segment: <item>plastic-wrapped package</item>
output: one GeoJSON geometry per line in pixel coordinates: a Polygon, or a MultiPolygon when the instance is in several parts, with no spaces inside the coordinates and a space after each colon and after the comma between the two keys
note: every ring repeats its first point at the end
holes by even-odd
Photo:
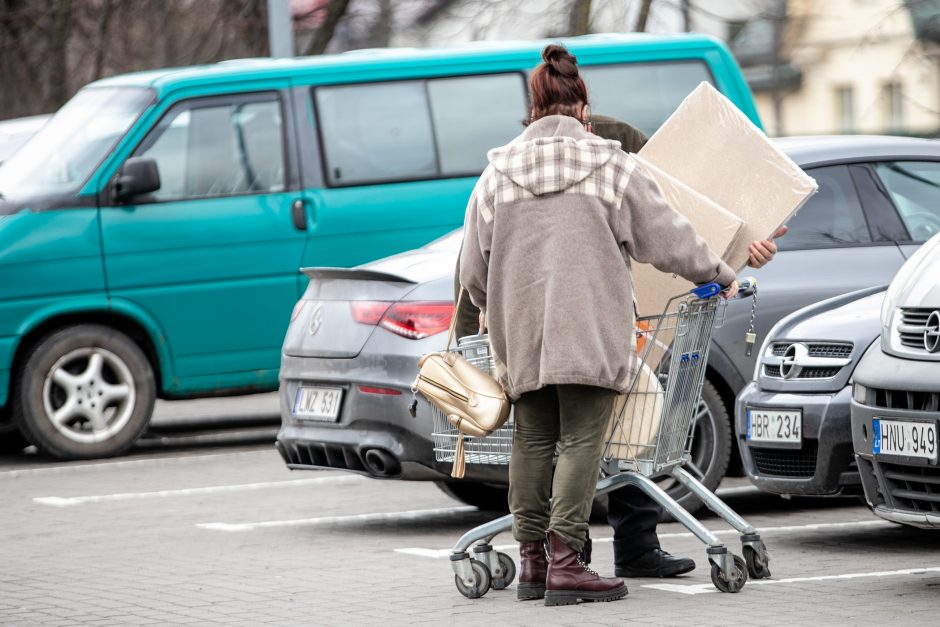
{"type": "MultiPolygon", "coordinates": [[[[636,158],[639,164],[658,184],[666,200],[686,217],[696,231],[717,254],[726,258],[744,227],[744,221],[650,162],[638,154],[636,158]]],[[[632,267],[638,311],[641,316],[656,315],[663,311],[669,299],[694,287],[692,283],[672,274],[664,274],[648,264],[633,262],[632,267]]]]}
{"type": "MultiPolygon", "coordinates": [[[[817,189],[816,182],[782,152],[732,103],[708,83],[702,82],[682,103],[639,152],[638,156],[652,174],[657,167],[662,173],[655,177],[672,205],[687,217],[716,253],[738,272],[746,266],[750,242],[768,238],[795,213],[817,189]],[[731,223],[722,220],[714,205],[743,222],[730,243],[724,242],[731,223]],[[680,193],[669,191],[683,186],[689,188],[680,193]],[[668,172],[669,180],[661,175],[668,172]]],[[[654,315],[662,312],[665,305],[659,284],[669,285],[671,296],[683,292],[675,280],[649,266],[637,264],[634,275],[640,315],[654,315]]]]}

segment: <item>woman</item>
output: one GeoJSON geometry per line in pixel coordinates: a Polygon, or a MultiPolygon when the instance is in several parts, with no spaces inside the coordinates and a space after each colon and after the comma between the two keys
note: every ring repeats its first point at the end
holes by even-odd
{"type": "Polygon", "coordinates": [[[600,577],[581,562],[579,552],[584,544],[605,432],[616,393],[626,392],[636,363],[630,339],[633,311],[630,258],[699,283],[715,281],[735,292],[734,272],[712,252],[684,218],[665,202],[656,184],[618,144],[590,134],[587,90],[573,57],[561,45],[549,45],[530,80],[531,111],[526,130],[510,144],[490,151],[489,164],[476,186],[468,206],[459,277],[475,305],[484,312],[494,354],[505,366],[501,381],[515,405],[515,435],[510,467],[509,507],[514,515],[513,535],[519,541],[522,560],[518,598],[545,598],[545,605],[573,604],[581,600],[611,601],[628,594],[622,579],[600,577]],[[550,560],[548,567],[542,543],[547,534],[550,560]],[[557,446],[559,455],[553,476],[552,461],[557,446]]]}

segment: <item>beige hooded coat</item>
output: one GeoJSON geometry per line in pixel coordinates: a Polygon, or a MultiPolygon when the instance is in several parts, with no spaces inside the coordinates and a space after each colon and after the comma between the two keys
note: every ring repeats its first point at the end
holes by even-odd
{"type": "Polygon", "coordinates": [[[486,312],[492,350],[505,367],[501,380],[511,399],[550,384],[583,384],[626,392],[636,365],[632,338],[634,310],[630,258],[699,283],[714,281],[726,286],[734,280],[734,272],[712,252],[684,217],[667,204],[657,186],[631,156],[621,151],[619,142],[604,140],[586,132],[577,120],[568,116],[547,116],[536,121],[508,145],[489,151],[489,163],[472,193],[465,219],[465,237],[460,259],[460,280],[475,304],[486,312]]]}

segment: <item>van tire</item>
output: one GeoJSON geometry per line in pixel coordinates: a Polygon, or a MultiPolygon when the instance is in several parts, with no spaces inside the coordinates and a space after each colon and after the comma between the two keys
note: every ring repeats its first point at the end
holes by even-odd
{"type": "Polygon", "coordinates": [[[153,411],[156,393],[154,372],[141,348],[122,332],[101,325],[83,324],[58,330],[42,338],[30,349],[17,372],[14,384],[14,418],[27,439],[43,453],[59,459],[84,459],[115,456],[129,449],[148,425],[153,411]],[[57,422],[52,419],[57,412],[62,416],[57,422]]]}
{"type": "MultiPolygon", "coordinates": [[[[701,417],[695,429],[692,451],[692,460],[702,475],[687,466],[687,470],[714,493],[727,471],[732,447],[731,418],[723,400],[713,383],[706,379],[702,391],[702,408],[708,413],[701,417]]],[[[668,477],[658,483],[676,501],[691,513],[698,511],[703,505],[702,501],[693,495],[688,489],[668,477]]],[[[665,510],[660,520],[664,522],[674,520],[665,510]]]]}

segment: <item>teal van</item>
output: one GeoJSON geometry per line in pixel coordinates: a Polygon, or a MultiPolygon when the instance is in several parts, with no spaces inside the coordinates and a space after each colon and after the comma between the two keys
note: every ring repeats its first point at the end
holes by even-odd
{"type": "MultiPolygon", "coordinates": [[[[452,49],[388,49],[284,60],[256,59],[131,74],[98,81],[81,90],[18,152],[0,167],[0,408],[6,449],[23,444],[16,430],[45,453],[62,459],[115,455],[127,449],[148,425],[155,399],[211,396],[277,389],[280,348],[294,303],[307,285],[302,266],[353,266],[421,245],[461,225],[467,198],[485,163],[485,152],[517,135],[527,111],[526,79],[546,42],[475,43],[452,49]]],[[[592,111],[625,119],[650,134],[700,81],[710,81],[759,125],[750,93],[732,57],[721,43],[705,36],[592,35],[564,41],[580,61],[592,95],[592,111]]]]}

